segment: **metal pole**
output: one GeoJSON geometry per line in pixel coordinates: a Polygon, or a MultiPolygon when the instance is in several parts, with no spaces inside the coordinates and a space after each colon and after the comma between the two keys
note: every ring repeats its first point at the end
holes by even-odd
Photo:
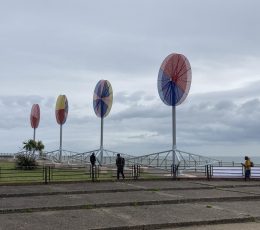
{"type": "Polygon", "coordinates": [[[103,162],[103,119],[105,118],[101,117],[101,133],[100,148],[100,163],[102,166],[103,162]]]}
{"type": "Polygon", "coordinates": [[[62,160],[62,123],[60,126],[60,144],[59,153],[60,151],[59,156],[59,162],[63,161],[62,160]]]}
{"type": "Polygon", "coordinates": [[[173,152],[172,157],[173,165],[175,165],[176,151],[175,152],[176,148],[176,107],[174,106],[172,106],[172,150],[173,152]]]}
{"type": "Polygon", "coordinates": [[[36,128],[34,128],[33,139],[35,142],[36,132],[36,128]]]}
{"type": "MultiPolygon", "coordinates": [[[[35,141],[36,133],[36,128],[34,128],[33,137],[34,142],[35,141]]],[[[35,152],[35,148],[33,151],[33,155],[35,152]]]]}

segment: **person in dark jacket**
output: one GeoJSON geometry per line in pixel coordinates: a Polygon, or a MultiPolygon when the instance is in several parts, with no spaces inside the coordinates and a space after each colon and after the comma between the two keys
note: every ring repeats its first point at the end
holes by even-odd
{"type": "Polygon", "coordinates": [[[124,158],[119,155],[121,154],[117,154],[116,162],[117,170],[117,178],[119,181],[119,175],[121,174],[123,179],[125,178],[124,174],[123,170],[124,172],[124,166],[125,162],[124,158]]]}
{"type": "Polygon", "coordinates": [[[96,158],[94,152],[93,152],[90,157],[90,161],[92,166],[95,166],[96,160],[96,158]]]}
{"type": "Polygon", "coordinates": [[[91,175],[92,181],[94,181],[96,177],[96,169],[95,165],[96,161],[96,157],[94,153],[95,152],[93,152],[90,157],[91,166],[90,171],[91,169],[91,175]]]}

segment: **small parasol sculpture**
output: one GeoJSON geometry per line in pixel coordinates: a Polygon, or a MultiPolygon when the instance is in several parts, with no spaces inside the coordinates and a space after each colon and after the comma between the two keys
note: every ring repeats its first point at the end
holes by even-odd
{"type": "Polygon", "coordinates": [[[162,101],[167,105],[172,107],[172,138],[173,138],[172,142],[173,160],[173,165],[175,165],[175,161],[176,153],[175,154],[176,146],[176,111],[175,107],[183,102],[186,98],[188,94],[190,88],[192,75],[191,72],[191,68],[190,64],[188,60],[184,55],[174,53],[167,56],[162,63],[159,71],[157,84],[158,88],[159,95],[162,101]]]}
{"type": "Polygon", "coordinates": [[[40,120],[40,108],[38,104],[33,104],[31,109],[30,120],[31,126],[34,130],[33,135],[33,139],[35,142],[36,132],[36,128],[38,128],[40,120]]]}
{"type": "Polygon", "coordinates": [[[106,117],[109,113],[111,109],[113,100],[113,92],[111,84],[106,80],[100,80],[97,84],[94,91],[93,102],[93,107],[96,115],[101,118],[101,129],[100,148],[100,163],[102,166],[103,160],[103,123],[104,117],[106,117]]]}
{"type": "Polygon", "coordinates": [[[55,111],[56,119],[57,122],[60,126],[60,145],[59,152],[60,152],[59,156],[59,160],[61,163],[62,155],[62,126],[66,121],[68,114],[68,101],[66,96],[64,95],[59,95],[56,102],[56,107],[55,111]]]}

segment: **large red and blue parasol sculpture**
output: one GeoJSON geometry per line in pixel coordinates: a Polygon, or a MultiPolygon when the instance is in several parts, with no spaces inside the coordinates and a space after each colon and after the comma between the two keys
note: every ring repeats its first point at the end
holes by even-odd
{"type": "Polygon", "coordinates": [[[175,107],[183,102],[186,98],[189,92],[192,77],[191,68],[190,64],[188,60],[184,55],[174,53],[167,56],[162,63],[159,71],[157,84],[158,88],[159,95],[162,101],[167,105],[172,107],[172,132],[173,144],[172,148],[173,152],[173,165],[175,165],[175,161],[176,153],[175,155],[176,145],[176,111],[175,107]]]}
{"type": "Polygon", "coordinates": [[[108,115],[111,109],[113,101],[113,92],[112,87],[109,81],[105,80],[100,80],[97,84],[94,91],[93,102],[93,107],[96,115],[101,118],[101,131],[100,150],[100,164],[102,164],[103,160],[103,122],[104,118],[108,115]]]}
{"type": "Polygon", "coordinates": [[[35,141],[36,132],[36,128],[38,128],[40,120],[40,108],[38,104],[33,104],[31,109],[30,120],[31,126],[34,130],[33,135],[33,140],[35,141]]]}
{"type": "Polygon", "coordinates": [[[68,114],[68,101],[66,96],[64,95],[59,95],[56,102],[56,106],[55,110],[56,120],[57,122],[60,126],[60,145],[59,152],[60,152],[59,156],[59,160],[61,163],[62,155],[62,126],[66,121],[68,114]]]}

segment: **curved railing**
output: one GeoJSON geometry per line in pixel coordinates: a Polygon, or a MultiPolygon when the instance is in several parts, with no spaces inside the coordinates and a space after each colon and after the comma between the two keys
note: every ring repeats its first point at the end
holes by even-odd
{"type": "MultiPolygon", "coordinates": [[[[119,154],[125,158],[125,162],[126,166],[130,166],[136,164],[146,167],[156,168],[162,170],[170,171],[173,164],[174,154],[173,150],[169,150],[152,153],[139,156],[132,155],[109,150],[103,148],[103,152],[102,163],[101,160],[101,149],[95,149],[95,150],[83,152],[84,153],[73,152],[75,151],[62,150],[62,162],[69,164],[90,164],[90,154],[95,153],[98,164],[104,166],[115,165],[117,154],[119,154]]],[[[175,158],[174,163],[177,165],[179,170],[204,170],[205,165],[212,164],[220,164],[221,161],[213,158],[208,157],[179,150],[175,150],[175,158]]],[[[59,162],[58,158],[61,151],[57,150],[52,151],[45,153],[46,158],[54,162],[59,162]]]]}

